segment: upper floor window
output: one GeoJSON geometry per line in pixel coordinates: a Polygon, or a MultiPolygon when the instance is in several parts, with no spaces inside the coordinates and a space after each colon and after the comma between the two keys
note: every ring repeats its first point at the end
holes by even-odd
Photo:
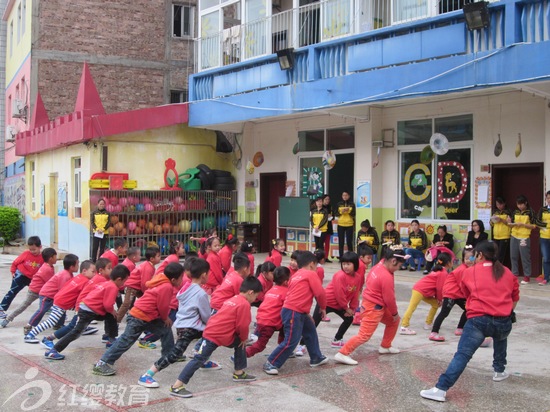
{"type": "Polygon", "coordinates": [[[72,159],[73,173],[73,193],[74,215],[75,218],[80,218],[82,215],[81,205],[82,199],[82,162],[80,157],[76,157],[72,159]]]}
{"type": "Polygon", "coordinates": [[[171,90],[170,93],[170,103],[183,103],[188,101],[188,91],[186,90],[171,90]]]}
{"type": "Polygon", "coordinates": [[[182,37],[194,37],[194,7],[185,5],[177,4],[172,4],[172,14],[173,18],[172,33],[173,37],[181,38],[182,37]]]}
{"type": "Polygon", "coordinates": [[[37,199],[36,198],[36,165],[34,161],[32,161],[31,163],[30,161],[31,183],[31,211],[35,212],[36,210],[37,199]]]}
{"type": "Polygon", "coordinates": [[[14,28],[13,19],[10,24],[9,42],[10,56],[10,58],[13,54],[13,44],[14,28]]]}
{"type": "Polygon", "coordinates": [[[22,10],[21,29],[21,33],[22,37],[25,33],[26,25],[26,4],[27,0],[22,0],[22,10]]]}
{"type": "Polygon", "coordinates": [[[17,34],[17,43],[19,43],[21,38],[22,30],[22,6],[23,5],[19,4],[18,9],[18,15],[17,34]]]}

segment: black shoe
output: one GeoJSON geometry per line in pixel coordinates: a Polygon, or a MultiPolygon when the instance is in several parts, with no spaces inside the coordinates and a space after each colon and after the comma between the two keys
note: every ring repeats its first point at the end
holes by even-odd
{"type": "Polygon", "coordinates": [[[325,263],[332,263],[332,260],[328,259],[325,259],[325,263]]]}

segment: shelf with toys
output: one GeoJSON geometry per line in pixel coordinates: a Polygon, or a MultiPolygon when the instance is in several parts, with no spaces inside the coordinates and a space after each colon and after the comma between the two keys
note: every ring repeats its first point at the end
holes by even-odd
{"type": "MultiPolygon", "coordinates": [[[[112,248],[115,240],[120,237],[127,239],[129,247],[136,246],[140,248],[143,256],[148,245],[155,245],[159,247],[163,256],[167,255],[170,243],[175,240],[182,241],[185,245],[186,251],[193,250],[199,245],[189,239],[193,237],[200,238],[205,230],[216,228],[219,237],[224,240],[230,223],[236,221],[237,213],[237,191],[174,191],[152,190],[90,190],[90,204],[93,209],[101,197],[106,200],[106,209],[110,214],[110,226],[108,230],[107,248],[112,248]]],[[[90,233],[90,239],[94,234],[90,233]]]]}

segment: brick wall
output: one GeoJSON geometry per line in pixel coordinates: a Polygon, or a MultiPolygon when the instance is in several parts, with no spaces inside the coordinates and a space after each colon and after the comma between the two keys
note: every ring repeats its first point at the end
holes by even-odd
{"type": "Polygon", "coordinates": [[[68,113],[74,109],[83,61],[89,62],[91,72],[107,112],[123,111],[160,105],[169,102],[169,89],[187,89],[188,77],[192,73],[193,41],[184,41],[171,38],[171,0],[118,0],[114,1],[94,0],[43,0],[36,3],[35,10],[37,17],[36,40],[33,46],[33,70],[37,70],[38,90],[41,94],[50,118],[68,113]]]}

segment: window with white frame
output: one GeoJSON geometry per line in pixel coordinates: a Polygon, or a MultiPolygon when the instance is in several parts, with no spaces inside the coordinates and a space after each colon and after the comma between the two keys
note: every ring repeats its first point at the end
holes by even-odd
{"type": "Polygon", "coordinates": [[[17,14],[18,21],[17,28],[17,44],[19,44],[21,38],[22,22],[22,6],[23,5],[19,4],[17,14]]]}
{"type": "Polygon", "coordinates": [[[10,54],[10,58],[13,54],[13,42],[14,30],[13,19],[10,24],[10,29],[9,42],[10,54]]]}
{"type": "Polygon", "coordinates": [[[36,165],[34,161],[31,161],[29,167],[30,165],[31,179],[31,211],[35,212],[36,210],[37,199],[36,198],[36,165]]]}
{"type": "Polygon", "coordinates": [[[400,199],[398,215],[399,219],[454,220],[471,221],[472,182],[471,177],[473,139],[473,114],[448,117],[402,121],[398,122],[398,136],[400,171],[399,177],[400,199]],[[448,151],[444,154],[436,155],[430,146],[430,138],[435,133],[443,134],[448,140],[448,151]]]}
{"type": "Polygon", "coordinates": [[[25,34],[26,26],[26,10],[27,4],[26,6],[27,0],[22,0],[22,11],[21,30],[21,34],[22,36],[25,34]]]}
{"type": "Polygon", "coordinates": [[[187,5],[177,4],[172,4],[172,36],[177,38],[188,37],[194,37],[194,18],[195,8],[191,6],[187,5]]]}
{"type": "Polygon", "coordinates": [[[82,215],[81,202],[82,204],[82,163],[80,157],[76,157],[72,159],[73,161],[73,195],[74,217],[79,219],[82,215]]]}

